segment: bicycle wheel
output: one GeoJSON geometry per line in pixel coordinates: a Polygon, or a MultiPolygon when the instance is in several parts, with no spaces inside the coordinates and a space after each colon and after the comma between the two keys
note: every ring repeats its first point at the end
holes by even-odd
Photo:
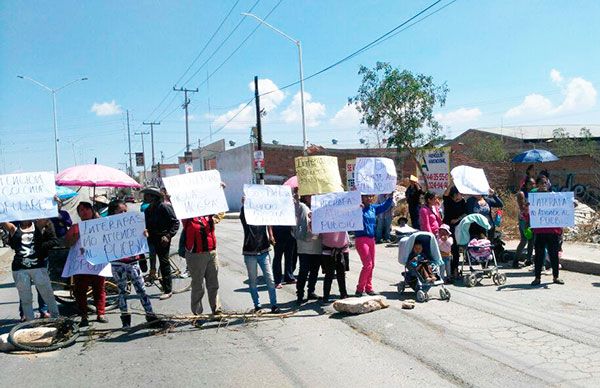
{"type": "MultiPolygon", "coordinates": [[[[112,311],[118,307],[118,298],[119,292],[117,284],[113,283],[112,281],[106,280],[105,283],[105,288],[106,298],[105,307],[105,311],[112,311]]],[[[90,287],[87,294],[88,298],[88,311],[95,313],[97,310],[93,299],[92,288],[90,287]]],[[[130,287],[128,283],[128,292],[130,287]]]]}
{"type": "Polygon", "coordinates": [[[50,281],[53,289],[53,293],[56,301],[61,304],[67,306],[73,306],[76,302],[74,296],[72,292],[72,288],[69,284],[55,281],[50,281]]]}
{"type": "Polygon", "coordinates": [[[184,269],[182,272],[181,268],[186,268],[187,266],[186,261],[178,256],[171,256],[170,259],[172,270],[171,269],[172,287],[172,293],[177,294],[182,293],[191,290],[191,278],[184,269]]]}
{"type": "MultiPolygon", "coordinates": [[[[49,318],[47,319],[39,319],[25,322],[15,325],[11,330],[8,337],[8,341],[18,349],[35,352],[42,352],[51,351],[70,346],[75,342],[79,335],[79,326],[75,321],[67,318],[49,318]],[[26,338],[18,335],[18,330],[42,328],[56,329],[49,341],[42,341],[44,343],[26,342],[26,338]]],[[[39,338],[29,338],[31,339],[39,341],[39,338]]]]}

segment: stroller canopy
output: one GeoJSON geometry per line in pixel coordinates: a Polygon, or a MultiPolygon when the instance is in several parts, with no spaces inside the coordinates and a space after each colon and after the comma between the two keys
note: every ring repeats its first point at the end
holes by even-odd
{"type": "Polygon", "coordinates": [[[461,220],[461,221],[455,230],[455,234],[457,245],[461,246],[468,245],[470,238],[469,229],[472,223],[476,223],[477,224],[487,231],[492,227],[486,217],[480,214],[470,214],[461,220]]]}
{"type": "Polygon", "coordinates": [[[431,233],[427,232],[417,232],[409,236],[402,238],[399,242],[399,248],[398,259],[399,263],[405,265],[408,258],[412,251],[415,242],[420,242],[423,247],[423,253],[432,260],[430,261],[438,266],[444,265],[441,256],[435,236],[431,233]]]}

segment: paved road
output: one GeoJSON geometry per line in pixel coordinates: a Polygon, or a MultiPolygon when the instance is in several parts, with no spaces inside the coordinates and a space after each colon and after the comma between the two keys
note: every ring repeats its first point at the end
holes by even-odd
{"type": "MultiPolygon", "coordinates": [[[[127,379],[129,385],[188,386],[351,386],[416,385],[501,387],[514,386],[600,386],[600,277],[565,272],[561,275],[567,283],[563,286],[550,284],[550,275],[544,278],[546,286],[536,289],[530,289],[531,271],[507,269],[508,283],[501,287],[493,286],[491,280],[473,289],[450,286],[453,298],[449,303],[433,300],[412,310],[401,310],[395,285],[401,277],[395,249],[378,246],[374,286],[391,300],[391,308],[360,316],[339,316],[329,307],[322,308],[317,302],[309,304],[291,318],[247,323],[232,321],[226,328],[208,324],[201,330],[182,325],[169,334],[151,335],[144,331],[133,334],[116,333],[108,338],[88,340],[81,338],[76,346],[53,353],[33,355],[0,355],[0,386],[30,386],[40,382],[52,386],[91,386],[121,384],[127,379]]],[[[241,255],[241,228],[237,220],[224,220],[218,227],[220,261],[221,298],[225,309],[239,311],[251,308],[251,300],[243,282],[246,276],[241,255]]],[[[0,318],[4,322],[15,317],[17,296],[5,274],[0,283],[0,318]]],[[[156,311],[166,313],[188,313],[189,293],[177,295],[166,301],[153,300],[156,311]]],[[[286,286],[277,294],[285,308],[293,306],[294,288],[286,286]]],[[[356,253],[352,251],[349,284],[355,285],[360,267],[356,253]]],[[[118,316],[112,314],[111,323],[95,327],[118,327],[118,316]]],[[[132,306],[139,308],[139,302],[131,300],[132,306]]],[[[150,291],[157,297],[159,292],[153,287],[150,291]]],[[[267,302],[266,290],[260,296],[267,302]]]]}

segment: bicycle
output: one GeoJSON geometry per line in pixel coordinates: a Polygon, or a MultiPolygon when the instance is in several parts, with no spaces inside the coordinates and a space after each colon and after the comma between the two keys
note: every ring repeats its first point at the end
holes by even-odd
{"type": "MultiPolygon", "coordinates": [[[[185,292],[191,290],[191,278],[185,275],[184,273],[177,264],[174,256],[170,256],[169,259],[171,266],[172,290],[172,294],[177,294],[185,292]]],[[[164,291],[162,286],[161,279],[160,271],[158,271],[157,276],[151,277],[149,274],[144,276],[145,287],[155,286],[162,292],[164,291]]],[[[181,259],[177,260],[177,261],[181,262],[181,259]]]]}
{"type": "Polygon", "coordinates": [[[52,351],[70,346],[74,344],[80,333],[78,323],[71,319],[62,317],[56,318],[38,319],[20,323],[14,326],[9,333],[8,340],[15,347],[20,350],[35,352],[41,352],[52,351]],[[39,329],[41,328],[52,329],[43,333],[37,333],[37,338],[30,332],[22,332],[19,336],[19,331],[24,330],[39,329]],[[50,338],[45,335],[49,333],[52,333],[50,338]]]}

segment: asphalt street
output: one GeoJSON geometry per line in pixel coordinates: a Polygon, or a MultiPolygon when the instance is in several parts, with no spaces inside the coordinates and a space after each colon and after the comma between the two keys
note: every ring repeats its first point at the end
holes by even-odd
{"type": "MultiPolygon", "coordinates": [[[[563,286],[551,284],[551,275],[543,276],[543,286],[535,289],[529,286],[533,276],[529,269],[504,269],[509,279],[504,286],[497,287],[488,279],[474,289],[451,285],[452,298],[450,302],[433,299],[410,310],[401,310],[401,300],[415,297],[410,291],[400,298],[395,287],[401,279],[402,268],[397,261],[397,249],[378,245],[374,282],[375,288],[389,299],[390,308],[368,314],[348,316],[337,314],[332,308],[313,301],[288,318],[253,321],[230,320],[228,324],[208,323],[200,330],[188,325],[177,327],[163,335],[144,330],[133,333],[117,331],[106,337],[82,335],[75,346],[55,352],[35,354],[0,354],[0,386],[32,386],[38,384],[63,387],[112,385],[145,386],[152,384],[160,386],[328,386],[473,386],[482,387],[561,386],[600,387],[600,277],[563,271],[560,276],[567,282],[563,286]]],[[[245,311],[253,307],[245,282],[246,272],[241,253],[242,230],[238,220],[224,220],[218,225],[220,296],[226,311],[245,311]]],[[[7,326],[17,318],[18,297],[9,273],[0,276],[0,323],[7,326]]],[[[158,301],[159,291],[153,286],[150,291],[156,312],[189,314],[189,293],[178,294],[166,301],[158,301]]],[[[295,288],[289,285],[278,291],[278,298],[285,311],[294,308],[295,288]]],[[[348,277],[349,291],[353,291],[361,265],[357,254],[353,249],[348,277]]],[[[119,315],[110,315],[110,324],[92,324],[96,328],[119,328],[119,315]]],[[[265,287],[261,289],[261,303],[269,305],[265,287]]],[[[130,307],[141,309],[140,302],[131,296],[130,307]]],[[[134,316],[134,323],[142,322],[143,316],[134,316]]],[[[10,327],[2,326],[0,332],[6,332],[10,327]]],[[[434,288],[429,294],[437,296],[434,288]]]]}

